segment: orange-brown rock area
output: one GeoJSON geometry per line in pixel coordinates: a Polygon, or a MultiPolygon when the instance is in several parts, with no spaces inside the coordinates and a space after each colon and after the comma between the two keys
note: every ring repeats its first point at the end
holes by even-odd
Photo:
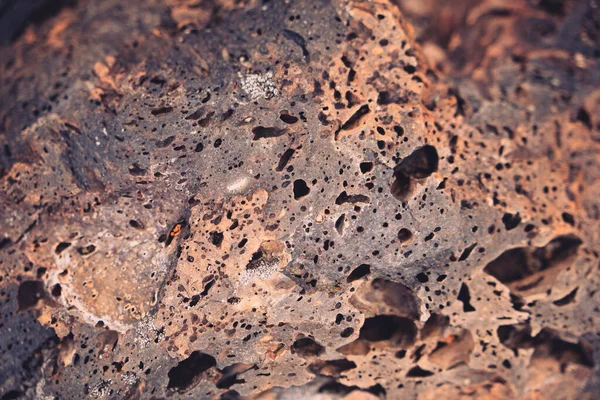
{"type": "Polygon", "coordinates": [[[0,49],[0,399],[419,399],[600,399],[600,0],[301,0],[152,0],[2,1],[0,13],[4,43],[0,49]],[[28,3],[38,5],[27,18],[22,12],[28,3]]]}

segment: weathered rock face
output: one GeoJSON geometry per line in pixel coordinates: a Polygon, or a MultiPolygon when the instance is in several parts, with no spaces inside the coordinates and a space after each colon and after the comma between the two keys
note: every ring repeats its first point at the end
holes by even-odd
{"type": "Polygon", "coordinates": [[[387,0],[285,1],[86,1],[62,9],[55,17],[26,27],[19,37],[0,51],[0,295],[2,299],[0,385],[2,399],[160,398],[361,399],[386,398],[594,398],[600,390],[599,298],[600,204],[600,3],[590,1],[471,1],[466,8],[448,8],[443,1],[398,1],[401,10],[387,0]]]}

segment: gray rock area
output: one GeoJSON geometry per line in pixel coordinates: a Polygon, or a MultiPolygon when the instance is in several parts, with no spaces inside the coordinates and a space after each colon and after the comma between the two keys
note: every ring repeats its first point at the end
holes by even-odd
{"type": "Polygon", "coordinates": [[[370,400],[377,399],[597,399],[600,394],[600,2],[596,0],[472,0],[461,2],[442,0],[162,0],[83,0],[75,1],[35,1],[27,13],[24,3],[1,1],[0,90],[0,399],[320,399],[370,400]]]}

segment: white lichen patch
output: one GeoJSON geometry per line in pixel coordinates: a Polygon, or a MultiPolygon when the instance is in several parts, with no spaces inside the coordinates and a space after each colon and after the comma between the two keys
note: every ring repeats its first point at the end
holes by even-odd
{"type": "Polygon", "coordinates": [[[134,343],[136,347],[142,349],[150,347],[151,342],[155,340],[159,342],[165,339],[164,333],[155,326],[154,322],[148,319],[144,319],[137,324],[134,329],[134,343]]]}
{"type": "Polygon", "coordinates": [[[135,373],[131,372],[132,371],[128,371],[121,375],[121,380],[126,384],[129,386],[131,386],[135,384],[139,380],[135,373]]]}
{"type": "Polygon", "coordinates": [[[244,285],[251,284],[256,280],[267,280],[272,278],[273,276],[279,269],[280,260],[276,258],[263,258],[252,264],[252,268],[248,269],[248,268],[243,272],[240,278],[240,282],[244,285]]]}
{"type": "Polygon", "coordinates": [[[241,87],[250,97],[253,100],[263,97],[266,99],[270,99],[278,94],[278,90],[274,82],[272,81],[273,73],[270,71],[263,74],[248,74],[243,76],[239,73],[241,87]]]}
{"type": "Polygon", "coordinates": [[[106,380],[103,380],[99,383],[90,389],[89,393],[90,397],[97,398],[104,398],[108,397],[111,393],[110,386],[111,388],[112,380],[110,379],[106,380]]]}

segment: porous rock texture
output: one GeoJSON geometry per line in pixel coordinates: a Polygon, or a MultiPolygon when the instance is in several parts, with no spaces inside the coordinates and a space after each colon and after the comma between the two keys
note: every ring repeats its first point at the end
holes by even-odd
{"type": "Polygon", "coordinates": [[[600,388],[599,252],[600,247],[600,3],[596,0],[473,0],[461,2],[438,0],[305,0],[301,1],[167,0],[79,0],[13,32],[15,37],[0,49],[0,394],[2,399],[159,399],[168,398],[221,399],[572,399],[597,398],[600,388]]]}

